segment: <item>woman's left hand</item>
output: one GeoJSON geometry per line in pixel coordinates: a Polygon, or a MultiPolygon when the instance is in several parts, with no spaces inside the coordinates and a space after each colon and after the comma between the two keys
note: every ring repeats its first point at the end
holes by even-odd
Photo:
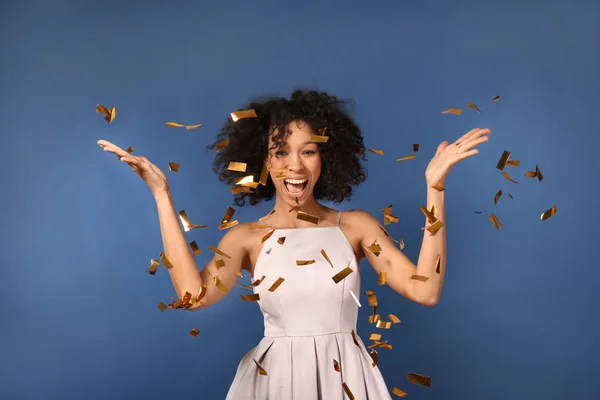
{"type": "Polygon", "coordinates": [[[452,167],[460,161],[473,156],[480,152],[475,148],[480,144],[489,140],[490,129],[485,129],[475,128],[467,133],[455,142],[451,144],[445,141],[440,144],[435,155],[430,162],[426,170],[425,175],[428,187],[439,186],[444,186],[446,178],[452,167]]]}

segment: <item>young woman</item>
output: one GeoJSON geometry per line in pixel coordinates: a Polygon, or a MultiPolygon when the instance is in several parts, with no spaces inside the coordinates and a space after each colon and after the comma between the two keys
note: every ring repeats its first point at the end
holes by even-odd
{"type": "MultiPolygon", "coordinates": [[[[356,399],[391,399],[386,384],[361,340],[355,333],[358,307],[352,296],[360,294],[359,263],[365,256],[377,273],[386,272],[386,285],[410,300],[430,307],[440,299],[446,263],[446,236],[444,226],[433,235],[426,229],[418,261],[416,265],[399,250],[376,219],[363,210],[339,212],[319,203],[322,199],[338,203],[350,197],[352,188],[366,179],[360,160],[364,155],[363,138],[358,127],[348,114],[345,102],[324,93],[295,91],[289,99],[273,98],[252,102],[244,108],[256,110],[256,117],[227,121],[210,149],[226,143],[217,153],[213,167],[221,180],[233,186],[243,176],[252,175],[257,183],[266,164],[270,176],[252,190],[246,189],[235,196],[235,203],[239,206],[276,198],[272,212],[261,220],[262,224],[241,223],[227,231],[217,248],[228,255],[228,259],[218,254],[200,273],[180,226],[164,173],[143,156],[135,156],[106,141],[97,142],[104,150],[115,154],[141,176],[148,185],[156,201],[165,255],[174,267],[168,270],[175,289],[181,299],[186,293],[204,293],[203,301],[193,308],[208,307],[218,302],[233,287],[240,272],[245,269],[255,280],[264,279],[253,287],[264,318],[265,330],[264,339],[242,359],[226,399],[306,399],[343,400],[351,392],[356,399]],[[231,161],[246,163],[248,168],[243,173],[227,169],[231,161]],[[411,277],[415,275],[429,277],[425,282],[411,277]]],[[[488,140],[489,129],[473,129],[452,144],[442,143],[425,171],[428,210],[435,206],[435,218],[426,219],[426,228],[436,219],[444,222],[444,182],[453,165],[478,153],[477,146],[488,140]]]]}

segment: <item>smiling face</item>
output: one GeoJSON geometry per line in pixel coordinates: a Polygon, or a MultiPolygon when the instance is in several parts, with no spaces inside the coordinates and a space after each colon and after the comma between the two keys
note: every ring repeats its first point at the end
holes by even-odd
{"type": "Polygon", "coordinates": [[[322,163],[318,145],[310,141],[313,133],[309,125],[301,121],[289,123],[285,137],[285,144],[282,143],[279,147],[273,147],[272,137],[269,138],[269,150],[268,163],[271,170],[270,175],[275,187],[277,200],[285,202],[291,207],[304,204],[308,201],[313,201],[313,190],[320,176],[322,163]],[[284,179],[280,178],[285,175],[284,179]]]}

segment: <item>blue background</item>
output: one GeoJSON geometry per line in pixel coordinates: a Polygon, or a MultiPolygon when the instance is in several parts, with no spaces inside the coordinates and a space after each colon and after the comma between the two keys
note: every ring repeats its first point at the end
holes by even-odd
{"type": "MultiPolygon", "coordinates": [[[[363,288],[377,291],[383,314],[394,313],[403,321],[384,333],[394,350],[380,350],[380,366],[389,387],[399,386],[413,399],[591,399],[600,396],[597,246],[598,110],[600,106],[600,4],[596,1],[404,1],[257,2],[0,1],[0,111],[2,156],[0,310],[0,395],[12,399],[224,398],[240,358],[262,338],[262,319],[257,306],[240,301],[240,287],[215,307],[194,313],[157,310],[174,292],[163,266],[154,277],[145,271],[162,249],[155,202],[139,176],[95,145],[102,138],[144,155],[166,171],[168,161],[181,162],[180,173],[168,172],[177,210],[185,209],[193,224],[210,224],[209,229],[186,232],[189,241],[196,239],[204,253],[196,259],[201,268],[223,233],[215,228],[233,198],[209,170],[214,153],[204,150],[226,118],[255,94],[288,94],[296,87],[316,88],[356,101],[355,115],[368,147],[385,150],[385,157],[369,154],[367,181],[341,209],[362,208],[380,217],[379,209],[391,203],[400,223],[388,226],[393,237],[406,241],[405,253],[416,262],[422,235],[425,167],[440,141],[456,139],[472,127],[491,127],[493,139],[481,147],[481,154],[454,168],[447,182],[448,267],[441,303],[432,309],[413,304],[376,283],[376,274],[363,263],[363,288]],[[522,167],[506,167],[518,184],[506,181],[494,167],[504,150],[511,151],[522,167]],[[119,108],[115,121],[109,125],[93,110],[98,103],[119,108]],[[431,389],[407,383],[407,371],[433,376],[431,389]],[[165,121],[204,125],[198,130],[166,129],[165,121]],[[410,153],[413,142],[421,145],[417,159],[402,163],[394,160],[410,153]],[[523,177],[538,164],[546,179],[541,182],[523,177]],[[543,223],[539,215],[555,204],[559,213],[543,223]],[[503,225],[498,232],[486,217],[493,210],[503,225]],[[445,108],[463,108],[461,116],[440,114],[445,108]],[[492,197],[501,188],[505,194],[496,207],[492,197]],[[187,335],[194,326],[202,331],[196,340],[187,335]],[[481,108],[480,114],[466,107],[467,100],[481,108]]],[[[236,210],[236,219],[251,221],[269,211],[268,204],[236,210]]],[[[370,308],[362,306],[358,330],[365,341],[375,328],[367,323],[370,308]]]]}

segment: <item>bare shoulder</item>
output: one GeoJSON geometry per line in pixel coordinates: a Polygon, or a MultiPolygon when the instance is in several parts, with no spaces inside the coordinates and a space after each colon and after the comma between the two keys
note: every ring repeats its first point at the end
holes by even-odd
{"type": "Polygon", "coordinates": [[[378,228],[379,222],[376,218],[366,211],[357,209],[353,210],[347,210],[342,213],[341,222],[343,224],[350,229],[355,229],[359,230],[367,228],[378,228]]]}

